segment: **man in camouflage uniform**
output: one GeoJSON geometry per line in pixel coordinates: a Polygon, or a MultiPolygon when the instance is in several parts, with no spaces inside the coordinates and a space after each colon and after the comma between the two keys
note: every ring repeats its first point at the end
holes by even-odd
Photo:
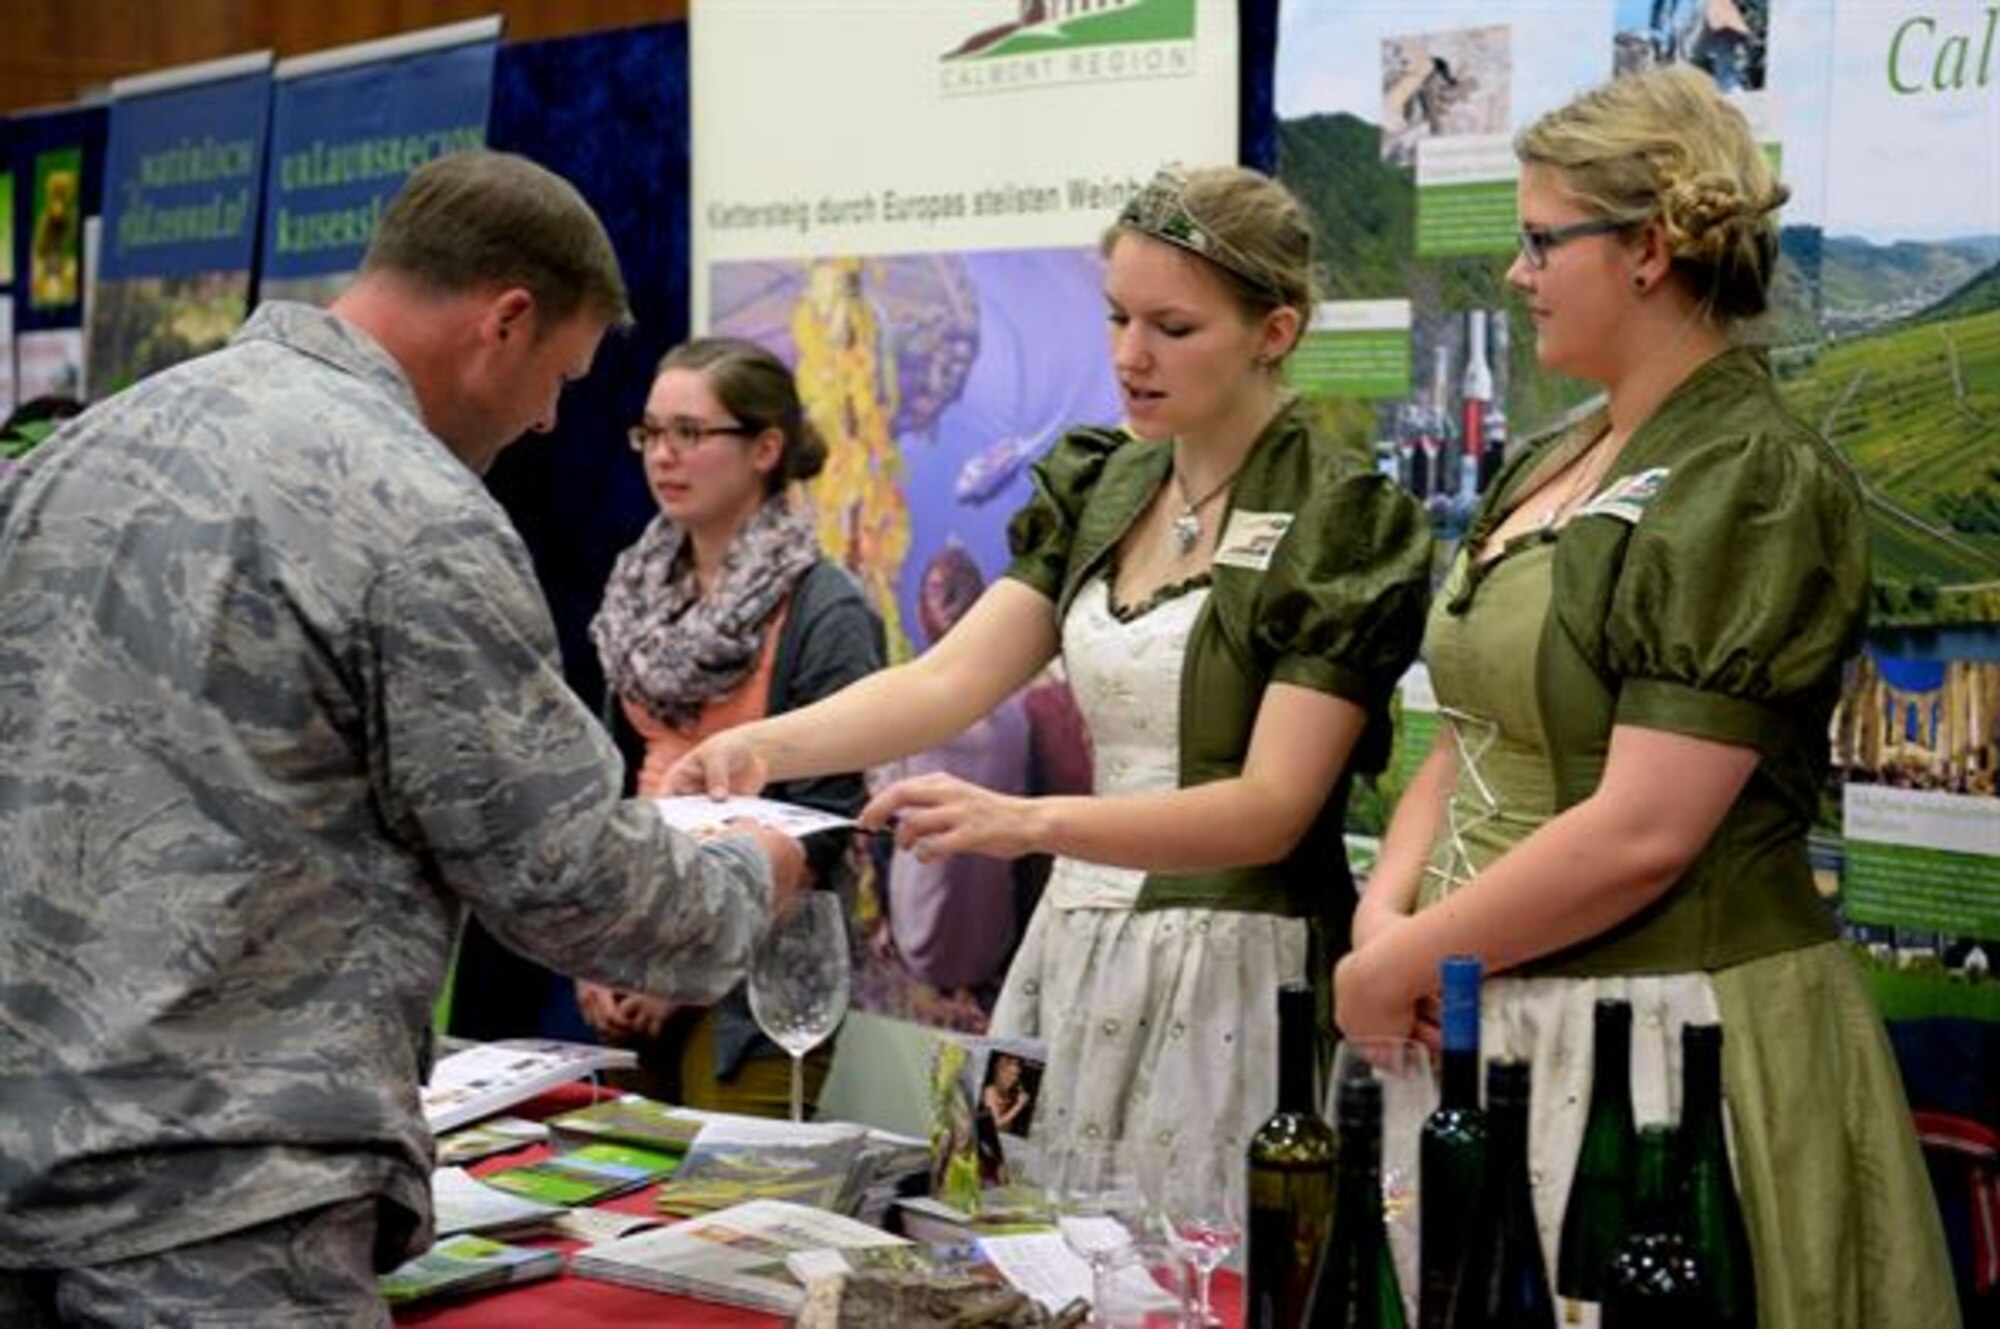
{"type": "Polygon", "coordinates": [[[388,208],[359,279],[329,310],[266,304],[222,351],[155,376],[80,417],[0,483],[0,1324],[385,1324],[374,1275],[428,1244],[432,1146],[418,1106],[430,1015],[464,911],[547,966],[686,1002],[713,1002],[739,978],[775,888],[798,890],[803,860],[780,836],[695,843],[666,831],[646,804],[619,801],[620,767],[610,741],[562,680],[551,622],[522,542],[477,475],[524,430],[551,428],[562,384],[585,375],[606,327],[630,318],[614,252],[597,219],[570,186],[521,158],[470,152],[423,167],[388,208]]]}

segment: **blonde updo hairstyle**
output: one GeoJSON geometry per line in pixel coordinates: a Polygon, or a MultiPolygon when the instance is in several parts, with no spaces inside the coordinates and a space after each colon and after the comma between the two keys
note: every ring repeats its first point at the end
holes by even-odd
{"type": "Polygon", "coordinates": [[[805,413],[792,371],[774,354],[759,344],[736,337],[717,336],[693,338],[671,349],[659,363],[654,376],[676,369],[700,373],[724,409],[754,434],[775,426],[783,437],[781,460],[766,479],[766,494],[775,494],[791,483],[809,481],[820,473],[827,458],[827,444],[805,413]]]}
{"type": "Polygon", "coordinates": [[[1710,317],[1725,324],[1763,315],[1780,248],[1776,213],[1790,193],[1777,179],[1741,111],[1724,99],[1709,77],[1685,66],[1670,66],[1608,82],[1535,122],[1518,136],[1514,147],[1521,162],[1557,171],[1568,194],[1588,213],[1637,228],[1658,220],[1677,271],[1710,317]]]}
{"type": "Polygon", "coordinates": [[[1299,313],[1299,334],[1272,367],[1295,349],[1313,315],[1315,244],[1311,222],[1302,204],[1284,185],[1254,170],[1233,165],[1165,168],[1146,189],[1149,194],[1162,189],[1162,181],[1178,179],[1178,203],[1187,220],[1207,235],[1207,247],[1201,250],[1134,218],[1131,207],[1103,234],[1099,251],[1107,259],[1120,236],[1132,232],[1173,243],[1206,258],[1246,318],[1254,323],[1279,308],[1292,308],[1299,313]]]}

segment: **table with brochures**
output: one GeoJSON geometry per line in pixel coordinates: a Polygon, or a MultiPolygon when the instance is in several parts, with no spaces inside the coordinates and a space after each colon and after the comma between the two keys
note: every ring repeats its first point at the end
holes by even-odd
{"type": "MultiPolygon", "coordinates": [[[[462,1299],[426,1302],[397,1309],[394,1319],[399,1326],[424,1326],[431,1329],[572,1329],[640,1323],[670,1324],[698,1329],[750,1326],[766,1329],[788,1323],[785,1317],[574,1276],[566,1271],[557,1277],[462,1299]]],[[[511,1111],[532,1118],[544,1118],[583,1106],[608,1092],[573,1083],[550,1091],[511,1111]]],[[[1216,1278],[1216,1307],[1226,1326],[1240,1325],[1241,1281],[1226,1272],[1216,1278]]],[[[539,1144],[471,1164],[470,1172],[482,1176],[547,1155],[549,1147],[539,1144]]],[[[657,1186],[607,1200],[600,1208],[635,1214],[656,1215],[657,1186]]],[[[534,1242],[574,1251],[580,1243],[545,1237],[534,1242]]]]}

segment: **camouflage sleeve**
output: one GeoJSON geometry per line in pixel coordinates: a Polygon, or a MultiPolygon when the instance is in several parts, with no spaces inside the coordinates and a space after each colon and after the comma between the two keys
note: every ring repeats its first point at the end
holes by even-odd
{"type": "Polygon", "coordinates": [[[381,577],[370,596],[368,623],[373,658],[361,669],[375,691],[369,744],[372,781],[391,832],[418,854],[439,886],[466,902],[503,942],[555,970],[685,1001],[713,1002],[736,983],[766,922],[769,870],[755,842],[728,839],[699,843],[667,829],[647,803],[620,800],[621,763],[614,745],[559,673],[552,625],[521,551],[486,527],[484,539],[428,540],[381,577]]]}

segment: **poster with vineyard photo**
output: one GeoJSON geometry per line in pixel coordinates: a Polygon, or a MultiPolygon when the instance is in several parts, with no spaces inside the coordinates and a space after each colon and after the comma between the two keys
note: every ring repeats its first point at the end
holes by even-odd
{"type": "Polygon", "coordinates": [[[1821,339],[1787,384],[1793,401],[1856,469],[1868,507],[1875,579],[1869,644],[1851,673],[1834,735],[1841,837],[1838,870],[1844,914],[1901,970],[1928,970],[1996,994],[1990,968],[2000,957],[2000,492],[2000,135],[1993,131],[1990,73],[1980,73],[1993,28],[1976,6],[1944,11],[1906,0],[1902,3],[1837,6],[1825,26],[1830,78],[1841,93],[1826,104],[1821,339]]]}

